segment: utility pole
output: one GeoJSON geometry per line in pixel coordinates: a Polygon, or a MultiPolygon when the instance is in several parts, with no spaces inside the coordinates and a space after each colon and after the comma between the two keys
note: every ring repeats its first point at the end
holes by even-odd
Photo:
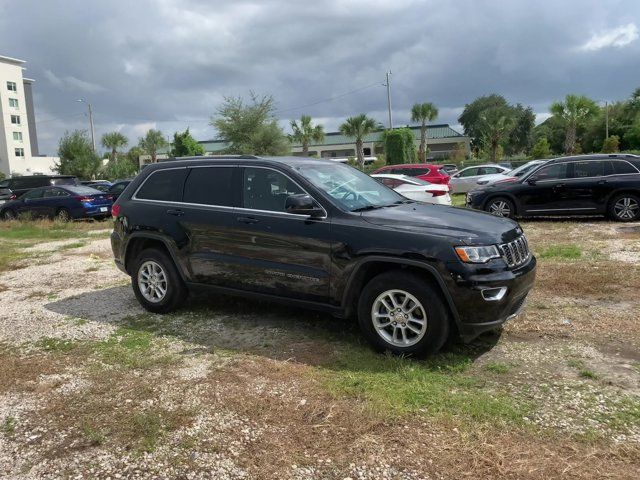
{"type": "Polygon", "coordinates": [[[605,114],[606,134],[606,139],[610,138],[609,137],[609,116],[608,105],[608,101],[605,101],[605,114]]]}
{"type": "Polygon", "coordinates": [[[90,127],[91,133],[92,147],[94,154],[96,151],[95,134],[92,108],[91,104],[87,102],[83,99],[78,99],[77,101],[82,103],[86,103],[88,107],[89,117],[90,127]]]}
{"type": "Polygon", "coordinates": [[[386,83],[384,84],[387,88],[388,111],[389,127],[389,129],[393,129],[392,113],[391,100],[390,79],[391,71],[387,71],[389,72],[386,72],[386,83]]]}

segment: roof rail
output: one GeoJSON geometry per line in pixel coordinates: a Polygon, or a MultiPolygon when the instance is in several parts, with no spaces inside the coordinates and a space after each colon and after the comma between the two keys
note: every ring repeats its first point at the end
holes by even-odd
{"type": "Polygon", "coordinates": [[[245,155],[247,154],[239,155],[202,155],[192,156],[174,157],[170,157],[166,159],[159,159],[158,162],[171,161],[182,160],[217,159],[258,159],[261,157],[254,155],[245,155]]]}

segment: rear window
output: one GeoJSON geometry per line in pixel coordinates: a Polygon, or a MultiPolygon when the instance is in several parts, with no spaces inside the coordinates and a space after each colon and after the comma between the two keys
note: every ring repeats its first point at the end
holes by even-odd
{"type": "Polygon", "coordinates": [[[50,183],[55,186],[62,185],[77,185],[77,178],[73,177],[69,177],[65,178],[52,178],[50,183]]]}
{"type": "Polygon", "coordinates": [[[103,193],[98,190],[91,187],[79,185],[77,186],[73,185],[71,186],[67,186],[66,189],[71,192],[78,195],[91,195],[103,193]]]}
{"type": "Polygon", "coordinates": [[[402,174],[404,174],[413,177],[421,175],[428,175],[430,171],[428,168],[407,168],[402,170],[402,174]]]}
{"type": "Polygon", "coordinates": [[[148,177],[136,194],[136,198],[140,199],[155,200],[179,202],[182,197],[182,192],[185,176],[187,172],[185,168],[173,169],[155,171],[148,177]]]}
{"type": "Polygon", "coordinates": [[[233,206],[233,197],[234,190],[232,182],[234,167],[202,167],[202,168],[191,168],[184,187],[183,201],[187,203],[201,204],[217,206],[233,206]]]}

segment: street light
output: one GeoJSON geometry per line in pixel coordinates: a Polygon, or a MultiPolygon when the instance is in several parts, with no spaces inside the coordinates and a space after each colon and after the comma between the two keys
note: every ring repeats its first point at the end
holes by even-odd
{"type": "Polygon", "coordinates": [[[93,152],[95,153],[96,149],[95,138],[94,124],[93,119],[92,107],[90,103],[89,103],[84,99],[77,99],[77,102],[79,102],[87,104],[88,108],[90,125],[91,132],[91,136],[93,152]]]}

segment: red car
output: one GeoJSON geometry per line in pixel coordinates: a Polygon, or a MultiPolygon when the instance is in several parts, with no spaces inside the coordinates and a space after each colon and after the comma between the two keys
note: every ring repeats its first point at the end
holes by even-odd
{"type": "Polygon", "coordinates": [[[372,173],[377,174],[390,174],[405,175],[425,180],[431,183],[448,185],[450,178],[443,165],[427,164],[401,164],[399,165],[389,165],[381,168],[372,173]]]}

